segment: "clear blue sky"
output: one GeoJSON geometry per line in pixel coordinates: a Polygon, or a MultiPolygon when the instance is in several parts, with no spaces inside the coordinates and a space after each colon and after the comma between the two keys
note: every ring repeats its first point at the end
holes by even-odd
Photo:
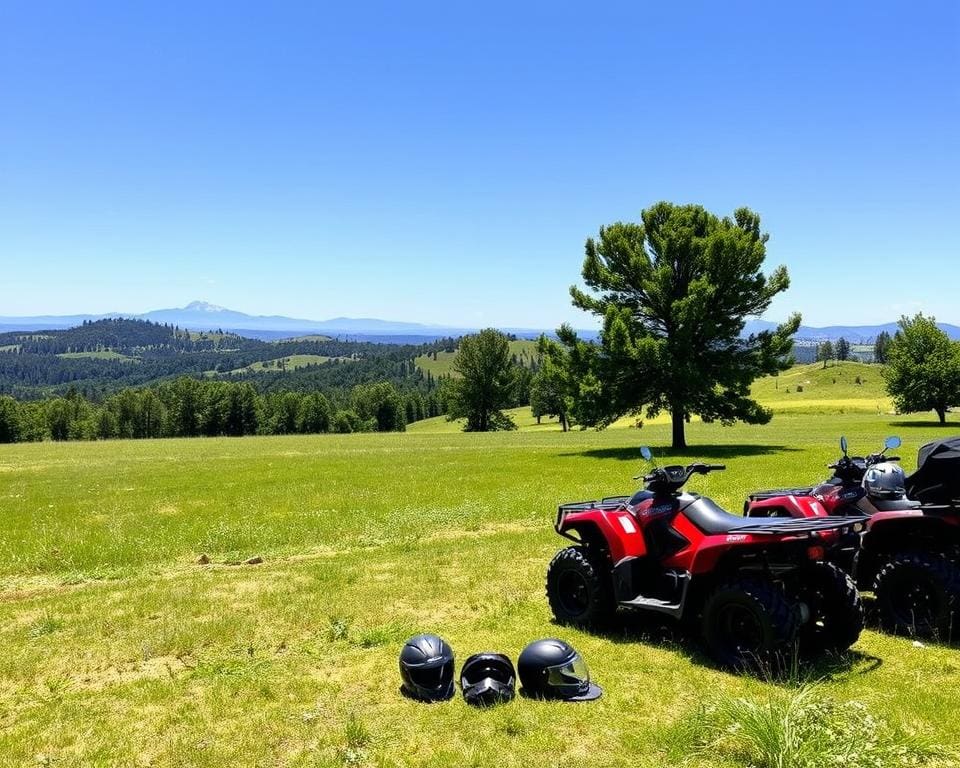
{"type": "Polygon", "coordinates": [[[586,320],[570,306],[566,288],[579,277],[584,240],[606,222],[632,218],[653,201],[698,202],[721,214],[746,204],[759,212],[770,235],[768,263],[788,265],[794,286],[767,314],[773,320],[799,309],[808,324],[881,322],[918,309],[960,324],[960,7],[956,2],[654,3],[437,3],[47,2],[4,0],[0,16],[0,315],[146,310],[204,299],[242,311],[316,318],[349,315],[452,324],[545,327],[586,320]]]}

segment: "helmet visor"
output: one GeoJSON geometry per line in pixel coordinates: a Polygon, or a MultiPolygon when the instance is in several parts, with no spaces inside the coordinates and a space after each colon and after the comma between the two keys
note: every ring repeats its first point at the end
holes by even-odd
{"type": "Polygon", "coordinates": [[[410,681],[424,692],[443,692],[452,685],[453,673],[452,663],[444,663],[409,668],[410,681]]]}
{"type": "Polygon", "coordinates": [[[548,675],[547,682],[548,686],[562,696],[573,696],[581,694],[588,690],[590,686],[590,675],[588,666],[581,656],[576,655],[572,660],[564,664],[548,668],[548,675]]]}

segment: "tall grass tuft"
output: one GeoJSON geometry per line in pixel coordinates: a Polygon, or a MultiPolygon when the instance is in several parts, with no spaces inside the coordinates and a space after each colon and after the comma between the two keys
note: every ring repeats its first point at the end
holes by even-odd
{"type": "Polygon", "coordinates": [[[805,685],[795,689],[772,689],[760,700],[724,695],[715,697],[701,707],[681,725],[677,737],[678,757],[691,759],[717,758],[756,768],[883,768],[922,766],[953,757],[950,750],[926,738],[908,734],[871,714],[862,701],[838,702],[828,695],[821,685],[805,685]]]}

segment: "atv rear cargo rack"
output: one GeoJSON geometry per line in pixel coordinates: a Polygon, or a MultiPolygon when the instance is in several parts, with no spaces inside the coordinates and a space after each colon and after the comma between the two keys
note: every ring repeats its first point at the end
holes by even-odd
{"type": "Polygon", "coordinates": [[[749,494],[748,499],[751,501],[763,500],[785,496],[809,496],[813,490],[813,486],[764,490],[749,494]]]}
{"type": "MultiPolygon", "coordinates": [[[[785,535],[849,529],[858,533],[869,518],[865,516],[851,516],[840,518],[835,517],[831,518],[820,517],[808,518],[786,518],[776,524],[750,524],[733,528],[728,533],[733,534],[745,533],[755,535],[785,535]]],[[[778,518],[758,518],[768,520],[778,518]]]]}

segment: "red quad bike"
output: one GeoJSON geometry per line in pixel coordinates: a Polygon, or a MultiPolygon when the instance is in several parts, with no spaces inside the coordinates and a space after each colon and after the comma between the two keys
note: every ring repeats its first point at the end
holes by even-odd
{"type": "Polygon", "coordinates": [[[954,627],[960,617],[960,503],[955,497],[960,474],[960,439],[931,443],[920,450],[920,468],[907,479],[894,463],[900,457],[885,457],[886,450],[900,447],[900,438],[889,437],[883,451],[864,457],[848,456],[846,439],[841,437],[842,458],[829,466],[835,475],[815,487],[763,491],[749,495],[743,513],[750,518],[796,518],[817,519],[867,515],[868,521],[860,535],[846,536],[831,550],[830,559],[851,575],[860,589],[874,591],[882,627],[896,631],[950,639],[960,627],[954,627]],[[877,472],[904,479],[892,492],[874,493],[869,474],[877,472]]]}
{"type": "MultiPolygon", "coordinates": [[[[643,478],[646,488],[628,496],[560,505],[555,525],[556,532],[576,543],[555,555],[547,572],[547,598],[558,622],[590,626],[604,625],[620,607],[670,616],[701,635],[709,655],[722,665],[778,673],[786,670],[784,664],[797,647],[801,652],[844,651],[857,640],[863,625],[863,608],[855,585],[841,569],[825,561],[824,534],[838,535],[861,527],[858,519],[749,519],[726,512],[708,498],[680,491],[691,476],[724,469],[723,465],[694,464],[657,467],[643,478]]],[[[642,448],[643,457],[651,462],[650,450],[642,448]]]]}

